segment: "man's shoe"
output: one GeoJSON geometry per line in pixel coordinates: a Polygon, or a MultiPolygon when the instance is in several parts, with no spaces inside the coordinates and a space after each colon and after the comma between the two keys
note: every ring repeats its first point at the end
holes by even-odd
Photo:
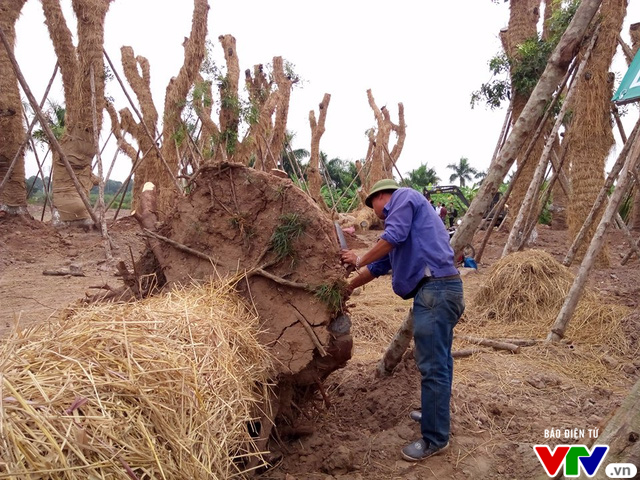
{"type": "Polygon", "coordinates": [[[449,447],[448,441],[444,446],[438,447],[431,444],[428,445],[423,439],[419,439],[403,448],[401,452],[404,459],[408,461],[419,461],[441,453],[449,447]]]}
{"type": "Polygon", "coordinates": [[[415,411],[411,411],[409,415],[410,419],[415,421],[416,422],[420,423],[422,418],[422,414],[421,411],[417,410],[413,410],[415,411]]]}

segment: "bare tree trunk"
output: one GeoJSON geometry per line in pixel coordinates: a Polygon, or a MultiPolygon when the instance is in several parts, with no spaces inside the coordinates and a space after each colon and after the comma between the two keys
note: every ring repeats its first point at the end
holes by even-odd
{"type": "Polygon", "coordinates": [[[488,207],[493,197],[507,172],[512,165],[520,149],[529,134],[535,127],[547,104],[564,75],[586,31],[602,0],[583,0],[577,10],[570,24],[550,58],[545,70],[495,162],[491,166],[487,176],[483,182],[481,187],[466,213],[452,240],[452,244],[457,256],[461,251],[463,246],[471,242],[474,234],[482,219],[482,214],[488,207]]]}
{"type": "Polygon", "coordinates": [[[307,171],[308,179],[309,193],[319,206],[325,210],[328,210],[321,193],[322,180],[319,169],[320,155],[320,148],[319,146],[320,140],[325,131],[325,124],[328,106],[331,98],[330,94],[325,94],[322,101],[319,105],[319,116],[317,122],[313,109],[309,114],[309,119],[311,130],[311,147],[309,165],[307,171]]]}
{"type": "MultiPolygon", "coordinates": [[[[11,65],[8,53],[4,46],[0,46],[0,181],[5,185],[0,194],[0,209],[13,213],[26,213],[27,197],[26,192],[24,154],[25,129],[22,120],[22,106],[17,78],[11,65]]],[[[0,27],[4,32],[12,51],[15,43],[15,25],[26,0],[0,0],[0,27]]]]}
{"type": "Polygon", "coordinates": [[[406,127],[404,117],[404,110],[402,102],[398,104],[399,114],[399,122],[396,126],[391,120],[390,114],[385,106],[378,108],[373,97],[370,88],[367,92],[368,102],[373,111],[376,120],[377,128],[369,131],[369,153],[367,157],[370,158],[370,164],[366,181],[363,185],[363,189],[366,193],[373,184],[379,180],[386,178],[392,178],[394,166],[402,151],[406,135],[406,127]],[[397,136],[397,142],[390,151],[388,147],[392,130],[397,136]]]}

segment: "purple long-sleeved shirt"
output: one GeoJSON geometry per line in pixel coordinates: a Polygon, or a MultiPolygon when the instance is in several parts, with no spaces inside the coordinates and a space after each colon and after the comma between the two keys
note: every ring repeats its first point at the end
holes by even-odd
{"type": "Polygon", "coordinates": [[[380,236],[394,247],[388,255],[368,265],[371,274],[376,277],[392,272],[392,286],[395,293],[403,298],[414,290],[423,276],[444,277],[459,273],[455,266],[448,233],[442,221],[422,194],[410,188],[401,188],[394,191],[383,211],[385,218],[384,233],[380,236]]]}

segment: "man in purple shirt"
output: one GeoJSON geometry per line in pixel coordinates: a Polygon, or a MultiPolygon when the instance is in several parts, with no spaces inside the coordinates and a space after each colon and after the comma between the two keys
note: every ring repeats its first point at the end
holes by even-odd
{"type": "Polygon", "coordinates": [[[453,359],[451,353],[453,330],[465,308],[462,283],[455,264],[447,230],[438,215],[421,193],[409,188],[400,188],[393,179],[383,179],[374,184],[365,202],[385,224],[384,231],[377,243],[361,257],[350,250],[342,251],[342,262],[354,265],[359,272],[349,283],[350,291],[392,271],[392,286],[395,293],[405,299],[413,298],[414,334],[416,363],[421,373],[421,412],[411,412],[411,418],[420,422],[422,437],[402,449],[402,456],[408,461],[418,461],[440,453],[449,446],[450,423],[450,402],[453,373],[453,359]]]}

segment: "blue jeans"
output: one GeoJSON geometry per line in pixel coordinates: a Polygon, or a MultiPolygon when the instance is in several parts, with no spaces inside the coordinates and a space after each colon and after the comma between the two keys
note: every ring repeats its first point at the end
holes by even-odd
{"type": "Polygon", "coordinates": [[[432,279],[423,285],[414,298],[414,334],[416,363],[421,374],[421,400],[422,410],[421,433],[426,443],[441,447],[449,442],[450,425],[450,401],[453,376],[453,359],[451,353],[453,330],[465,308],[462,281],[458,278],[453,279],[432,279]]]}

